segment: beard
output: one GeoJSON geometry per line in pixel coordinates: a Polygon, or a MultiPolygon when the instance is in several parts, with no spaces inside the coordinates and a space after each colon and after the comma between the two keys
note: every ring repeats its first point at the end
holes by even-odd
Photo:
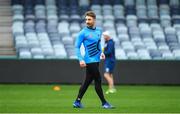
{"type": "Polygon", "coordinates": [[[95,24],[90,23],[86,23],[87,26],[92,28],[94,25],[95,24]]]}

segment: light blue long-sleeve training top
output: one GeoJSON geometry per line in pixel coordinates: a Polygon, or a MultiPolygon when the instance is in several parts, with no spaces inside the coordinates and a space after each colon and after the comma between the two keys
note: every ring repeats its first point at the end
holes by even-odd
{"type": "Polygon", "coordinates": [[[93,29],[88,27],[86,27],[82,29],[78,35],[75,42],[76,54],[78,58],[79,62],[80,61],[84,60],[86,62],[84,63],[89,63],[100,62],[100,55],[102,51],[101,48],[100,41],[102,33],[102,30],[101,29],[96,27],[96,28],[93,29]],[[81,54],[80,49],[82,42],[85,48],[85,54],[84,58],[81,54]]]}

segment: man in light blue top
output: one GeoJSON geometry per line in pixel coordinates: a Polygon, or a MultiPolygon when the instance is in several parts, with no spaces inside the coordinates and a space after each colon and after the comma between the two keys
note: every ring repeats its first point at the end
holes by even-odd
{"type": "Polygon", "coordinates": [[[102,107],[105,108],[113,108],[113,106],[108,103],[105,99],[103,93],[103,91],[101,85],[101,76],[99,70],[99,66],[100,58],[105,59],[105,55],[102,52],[100,42],[102,31],[101,29],[96,27],[95,24],[96,16],[94,12],[90,11],[89,11],[85,13],[85,18],[86,24],[87,26],[81,30],[76,40],[75,44],[76,52],[79,62],[81,68],[86,68],[86,77],[84,82],[81,86],[77,97],[73,105],[74,108],[83,108],[82,104],[81,103],[82,98],[91,82],[94,80],[95,84],[95,89],[102,103],[102,107]],[[81,54],[81,52],[80,50],[81,44],[83,44],[85,48],[85,53],[84,58],[81,54]]]}
{"type": "Polygon", "coordinates": [[[86,62],[84,63],[100,62],[101,49],[100,42],[101,35],[102,33],[100,29],[96,27],[97,28],[84,27],[86,28],[82,29],[76,41],[76,53],[78,57],[79,61],[85,60],[84,61],[86,62]],[[85,55],[83,58],[80,52],[80,47],[82,43],[83,43],[83,44],[85,48],[85,55]]]}

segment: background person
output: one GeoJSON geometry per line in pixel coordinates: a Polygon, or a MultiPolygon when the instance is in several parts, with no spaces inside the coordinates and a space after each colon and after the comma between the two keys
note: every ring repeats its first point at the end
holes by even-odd
{"type": "Polygon", "coordinates": [[[105,61],[104,65],[105,71],[104,76],[108,83],[108,85],[109,89],[106,92],[106,94],[113,93],[117,92],[116,91],[115,87],[114,86],[113,72],[115,65],[115,51],[114,42],[112,38],[111,39],[109,31],[105,31],[104,33],[103,31],[103,35],[105,42],[104,47],[105,61]]]}

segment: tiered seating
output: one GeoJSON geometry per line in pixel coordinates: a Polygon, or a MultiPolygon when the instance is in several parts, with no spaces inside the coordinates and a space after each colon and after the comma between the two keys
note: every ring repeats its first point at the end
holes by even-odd
{"type": "Polygon", "coordinates": [[[89,0],[35,0],[12,0],[13,18],[13,33],[16,47],[18,54],[20,58],[36,58],[40,59],[47,58],[68,58],[72,59],[76,58],[75,54],[74,45],[74,41],[78,33],[84,25],[83,19],[83,15],[89,8],[95,12],[97,16],[96,25],[102,27],[104,31],[109,30],[115,42],[116,50],[116,59],[140,59],[144,60],[159,59],[180,59],[180,4],[179,0],[89,0]]]}
{"type": "Polygon", "coordinates": [[[83,11],[79,12],[79,8],[78,1],[76,0],[68,0],[70,1],[62,0],[35,0],[37,1],[31,0],[12,0],[13,22],[13,33],[16,47],[18,54],[20,58],[33,58],[37,59],[52,58],[76,58],[74,48],[74,39],[76,36],[77,32],[79,32],[81,28],[80,21],[81,23],[81,14],[83,14],[86,10],[87,6],[82,4],[82,10],[83,11]]]}
{"type": "Polygon", "coordinates": [[[116,1],[104,0],[102,1],[92,0],[91,4],[91,8],[97,15],[98,21],[97,19],[97,24],[102,27],[106,30],[110,31],[116,43],[116,58],[121,59],[143,59],[141,60],[148,59],[148,60],[155,59],[180,59],[179,53],[180,47],[179,31],[180,27],[180,9],[179,0],[132,0],[116,1]]]}

